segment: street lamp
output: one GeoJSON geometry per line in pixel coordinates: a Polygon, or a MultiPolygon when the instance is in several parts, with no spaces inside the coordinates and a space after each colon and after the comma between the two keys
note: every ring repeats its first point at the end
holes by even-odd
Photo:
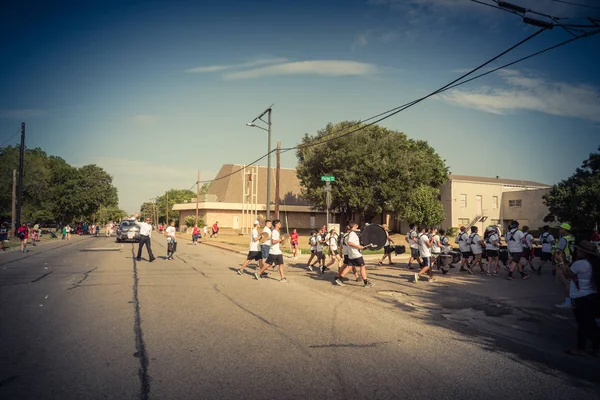
{"type": "Polygon", "coordinates": [[[258,128],[267,132],[268,134],[267,174],[267,187],[266,210],[266,219],[270,221],[270,208],[271,174],[271,124],[272,126],[271,120],[272,108],[274,104],[270,106],[250,122],[245,125],[251,127],[258,128]],[[267,129],[254,123],[258,120],[259,120],[267,125],[267,129]],[[261,118],[267,114],[267,121],[265,121],[261,118]]]}

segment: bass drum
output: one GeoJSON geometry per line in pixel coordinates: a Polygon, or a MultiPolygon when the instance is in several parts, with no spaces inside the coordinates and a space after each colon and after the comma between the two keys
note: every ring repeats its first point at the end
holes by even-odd
{"type": "Polygon", "coordinates": [[[406,247],[403,245],[396,245],[395,247],[394,245],[395,255],[397,256],[405,253],[406,251],[406,247]]]}
{"type": "Polygon", "coordinates": [[[373,250],[378,250],[384,247],[387,240],[387,235],[385,230],[381,225],[372,224],[364,227],[360,234],[360,244],[373,250]]]}

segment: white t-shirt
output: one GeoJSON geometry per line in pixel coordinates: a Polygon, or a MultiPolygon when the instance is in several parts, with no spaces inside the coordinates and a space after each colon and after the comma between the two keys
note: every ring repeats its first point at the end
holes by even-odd
{"type": "Polygon", "coordinates": [[[317,247],[317,236],[311,236],[309,239],[310,246],[310,250],[312,251],[316,251],[317,247]]]}
{"type": "Polygon", "coordinates": [[[507,244],[508,251],[511,253],[522,253],[523,249],[522,246],[523,232],[517,229],[509,230],[505,235],[505,239],[507,244]]]}
{"type": "Polygon", "coordinates": [[[428,245],[429,241],[429,237],[425,234],[422,234],[418,239],[419,252],[421,257],[431,257],[431,250],[429,246],[428,245]]]}
{"type": "Polygon", "coordinates": [[[250,242],[249,251],[260,251],[259,245],[260,245],[258,240],[255,239],[259,238],[259,236],[257,228],[253,228],[251,234],[250,242]]]}
{"type": "Polygon", "coordinates": [[[440,238],[440,245],[442,252],[447,252],[451,250],[451,246],[449,245],[449,241],[448,237],[444,236],[440,238]]]}
{"type": "Polygon", "coordinates": [[[548,232],[543,232],[539,239],[539,240],[542,245],[542,252],[547,253],[551,253],[554,240],[553,236],[548,232]]]}
{"type": "Polygon", "coordinates": [[[337,235],[333,235],[329,237],[329,247],[331,251],[336,251],[338,248],[338,237],[337,235]]]}
{"type": "Polygon", "coordinates": [[[418,249],[419,247],[417,240],[418,235],[416,231],[414,230],[410,230],[407,236],[408,236],[409,244],[410,248],[413,248],[418,249]]]}
{"type": "Polygon", "coordinates": [[[499,250],[499,243],[500,239],[498,235],[499,234],[493,233],[486,240],[486,249],[489,250],[499,250]]]}
{"type": "Polygon", "coordinates": [[[318,233],[316,237],[317,244],[316,245],[316,251],[319,252],[323,252],[323,245],[321,242],[323,239],[323,237],[321,233],[318,233]]]}
{"type": "Polygon", "coordinates": [[[431,251],[433,254],[437,254],[441,253],[442,247],[441,243],[440,242],[440,237],[437,233],[433,238],[433,243],[431,247],[431,251]]]}
{"type": "MultiPolygon", "coordinates": [[[[271,244],[270,250],[269,254],[277,255],[281,255],[282,253],[281,249],[280,248],[280,243],[275,243],[277,244],[271,244]]],[[[271,240],[280,240],[280,235],[279,231],[275,230],[274,229],[271,233],[271,239],[269,242],[272,243],[272,241],[271,240]]]]}
{"type": "MultiPolygon", "coordinates": [[[[348,258],[351,259],[356,259],[362,257],[361,253],[359,249],[354,247],[348,246],[348,258]]],[[[359,237],[355,231],[351,231],[353,232],[350,232],[347,238],[347,243],[352,243],[356,245],[360,245],[359,237]]]]}
{"type": "Polygon", "coordinates": [[[175,238],[176,230],[176,228],[172,226],[170,226],[166,228],[166,232],[168,237],[175,238]]]}
{"type": "MultiPolygon", "coordinates": [[[[137,224],[139,225],[140,229],[140,235],[145,236],[151,236],[152,228],[153,227],[149,224],[145,222],[138,222],[137,224]]],[[[174,226],[173,229],[175,229],[174,226]]]]}
{"type": "Polygon", "coordinates": [[[348,254],[348,247],[349,249],[348,243],[348,239],[349,233],[347,233],[343,236],[342,241],[342,254],[345,256],[349,255],[348,254]]]}
{"type": "Polygon", "coordinates": [[[389,234],[386,230],[386,241],[384,246],[390,246],[389,235],[389,234]]]}
{"type": "Polygon", "coordinates": [[[459,246],[459,250],[462,252],[470,252],[471,248],[469,242],[469,236],[466,232],[463,232],[459,233],[455,240],[455,241],[459,246]]]}
{"type": "Polygon", "coordinates": [[[472,233],[469,237],[469,242],[471,250],[473,254],[482,254],[483,250],[481,244],[480,245],[481,237],[476,233],[472,233]]]}
{"type": "Polygon", "coordinates": [[[524,250],[526,248],[531,249],[533,246],[533,236],[529,233],[523,233],[522,246],[524,250]]]}
{"type": "Polygon", "coordinates": [[[262,243],[262,245],[265,245],[270,246],[271,244],[271,239],[270,241],[271,235],[271,230],[270,228],[265,226],[262,231],[262,233],[267,233],[269,238],[270,239],[262,243]]]}
{"type": "Polygon", "coordinates": [[[570,298],[579,298],[598,292],[593,278],[592,266],[587,259],[575,261],[569,269],[577,276],[570,280],[570,298]],[[575,278],[578,281],[579,289],[575,283],[575,278]]]}

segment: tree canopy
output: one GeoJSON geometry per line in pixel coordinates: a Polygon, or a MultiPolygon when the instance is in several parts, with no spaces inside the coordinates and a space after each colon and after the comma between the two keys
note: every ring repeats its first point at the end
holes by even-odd
{"type": "Polygon", "coordinates": [[[554,185],[548,194],[544,196],[544,204],[549,208],[549,214],[543,219],[547,222],[561,221],[559,222],[570,222],[575,229],[583,231],[592,229],[598,224],[600,224],[600,153],[591,153],[587,159],[583,161],[582,166],[578,168],[570,177],[554,185]]]}
{"type": "MultiPolygon", "coordinates": [[[[187,189],[168,189],[169,216],[168,221],[175,220],[177,225],[179,222],[179,212],[171,210],[175,204],[180,203],[184,203],[196,198],[196,194],[194,191],[187,189]]],[[[140,212],[141,217],[148,217],[153,219],[154,207],[156,207],[158,212],[158,219],[159,223],[165,223],[165,217],[167,204],[166,203],[166,194],[163,194],[155,198],[155,205],[151,202],[146,202],[141,205],[140,212]]]]}
{"type": "Polygon", "coordinates": [[[320,209],[326,209],[326,194],[320,177],[324,175],[334,175],[336,180],[332,184],[332,209],[344,214],[349,218],[353,212],[361,213],[368,222],[377,214],[388,212],[396,215],[401,219],[420,224],[434,225],[440,223],[444,217],[442,206],[439,200],[439,189],[447,178],[447,168],[444,161],[426,141],[410,139],[402,132],[394,131],[375,125],[366,127],[350,121],[334,124],[329,124],[314,135],[305,135],[297,151],[298,164],[297,175],[303,187],[303,196],[320,209]],[[358,132],[346,134],[360,127],[365,127],[358,132]]]}
{"type": "MultiPolygon", "coordinates": [[[[25,149],[24,155],[23,198],[21,220],[27,222],[51,222],[68,223],[81,220],[93,221],[97,216],[97,212],[103,208],[118,208],[118,197],[117,190],[112,184],[112,177],[98,165],[86,165],[82,167],[73,167],[60,157],[48,156],[41,148],[25,149]]],[[[12,170],[18,170],[19,158],[19,146],[8,146],[0,149],[0,185],[8,190],[0,191],[0,219],[10,219],[12,206],[12,170]]]]}

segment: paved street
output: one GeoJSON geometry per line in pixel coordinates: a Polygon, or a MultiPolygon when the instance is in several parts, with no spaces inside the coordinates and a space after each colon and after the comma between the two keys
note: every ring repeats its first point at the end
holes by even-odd
{"type": "Polygon", "coordinates": [[[463,275],[454,270],[434,284],[413,282],[405,268],[369,266],[369,273],[376,287],[368,289],[350,281],[344,288],[331,285],[331,271],[324,278],[292,264],[287,266],[288,285],[270,277],[257,282],[251,275],[237,276],[235,270],[243,260],[242,255],[202,244],[196,247],[181,239],[175,261],[165,261],[165,240],[160,236],[153,241],[156,262],[134,261],[137,244],[117,244],[104,238],[74,237],[72,241],[57,241],[39,246],[28,253],[10,252],[0,255],[0,302],[1,306],[0,399],[171,399],[228,398],[247,399],[449,398],[472,399],[600,399],[600,360],[589,356],[573,358],[562,352],[574,344],[575,330],[570,310],[559,310],[551,306],[560,300],[560,292],[549,273],[525,281],[463,275]]]}

